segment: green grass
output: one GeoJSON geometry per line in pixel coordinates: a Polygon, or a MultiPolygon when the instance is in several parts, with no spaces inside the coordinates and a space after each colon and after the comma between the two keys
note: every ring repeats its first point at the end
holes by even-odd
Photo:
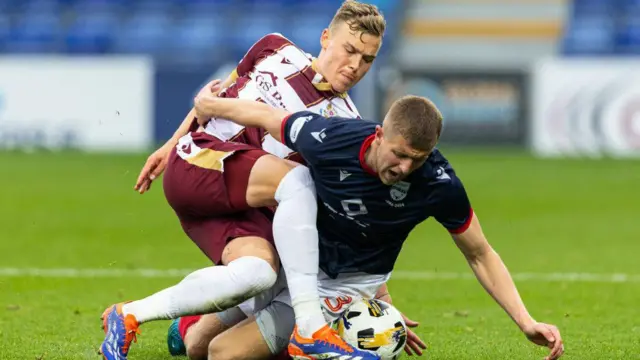
{"type": "MultiPolygon", "coordinates": [[[[185,236],[165,200],[159,183],[145,196],[131,190],[145,155],[90,155],[74,153],[0,153],[0,257],[0,267],[31,268],[197,268],[209,263],[185,236]]],[[[618,273],[639,274],[640,182],[640,162],[604,160],[537,160],[520,153],[466,151],[447,153],[464,182],[488,238],[513,272],[553,273],[558,272],[618,273]]],[[[175,283],[178,279],[149,279],[0,277],[0,359],[99,359],[95,352],[102,338],[99,317],[103,309],[112,302],[138,298],[175,283]]],[[[418,331],[429,344],[428,359],[542,359],[546,351],[529,343],[474,280],[391,280],[390,287],[396,306],[422,324],[418,331]]],[[[559,325],[566,343],[566,359],[640,359],[640,321],[638,315],[639,283],[618,283],[522,281],[517,285],[532,314],[538,319],[559,325]]],[[[397,269],[411,271],[469,272],[468,267],[444,230],[432,220],[415,229],[400,258],[397,269]]],[[[131,351],[130,359],[169,359],[164,342],[168,321],[143,325],[142,335],[131,351]]]]}

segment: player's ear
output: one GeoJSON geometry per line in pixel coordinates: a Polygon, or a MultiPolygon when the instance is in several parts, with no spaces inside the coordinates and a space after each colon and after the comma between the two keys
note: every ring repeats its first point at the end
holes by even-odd
{"type": "Polygon", "coordinates": [[[382,139],[384,135],[382,126],[378,125],[377,125],[375,129],[375,136],[377,140],[381,140],[382,139]]]}
{"type": "Polygon", "coordinates": [[[325,49],[328,47],[330,39],[330,32],[329,28],[325,28],[322,33],[320,41],[322,50],[323,49],[325,49]]]}

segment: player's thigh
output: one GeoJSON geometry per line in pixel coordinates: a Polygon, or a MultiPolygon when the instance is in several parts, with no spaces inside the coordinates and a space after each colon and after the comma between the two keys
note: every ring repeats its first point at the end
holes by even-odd
{"type": "Polygon", "coordinates": [[[194,360],[207,359],[208,351],[208,346],[212,339],[225,331],[235,324],[228,325],[216,314],[205,314],[194,324],[187,330],[184,339],[185,346],[189,359],[194,360]]]}
{"type": "Polygon", "coordinates": [[[251,208],[247,201],[247,191],[250,175],[256,162],[268,153],[259,148],[245,144],[223,141],[205,133],[191,133],[180,139],[179,143],[170,155],[163,179],[165,197],[180,218],[198,218],[233,214],[251,208]]]}
{"type": "Polygon", "coordinates": [[[275,252],[272,230],[273,211],[265,208],[258,209],[250,209],[234,214],[201,219],[180,218],[183,229],[188,236],[201,250],[207,257],[217,264],[223,263],[227,264],[234,259],[244,256],[255,256],[263,258],[271,264],[277,272],[278,266],[278,258],[275,252]]]}
{"type": "Polygon", "coordinates": [[[221,334],[212,340],[209,346],[209,358],[229,360],[242,359],[270,359],[274,356],[281,353],[286,347],[295,322],[293,310],[288,305],[278,302],[274,302],[264,309],[256,313],[255,317],[249,318],[221,334]]]}
{"type": "Polygon", "coordinates": [[[272,155],[267,155],[261,157],[255,161],[250,173],[246,194],[246,201],[248,205],[254,207],[269,206],[273,206],[277,205],[274,198],[277,189],[283,177],[293,168],[300,165],[294,162],[276,157],[272,155]]]}
{"type": "Polygon", "coordinates": [[[248,256],[257,257],[266,261],[271,265],[275,272],[279,272],[279,259],[273,243],[262,237],[258,236],[244,236],[242,237],[234,238],[228,242],[223,251],[221,260],[222,264],[226,265],[233,261],[242,257],[248,256]]]}
{"type": "Polygon", "coordinates": [[[209,343],[208,350],[208,358],[217,360],[256,359],[254,360],[262,359],[266,360],[271,357],[271,353],[267,344],[263,339],[259,328],[254,317],[245,320],[216,337],[209,343]]]}

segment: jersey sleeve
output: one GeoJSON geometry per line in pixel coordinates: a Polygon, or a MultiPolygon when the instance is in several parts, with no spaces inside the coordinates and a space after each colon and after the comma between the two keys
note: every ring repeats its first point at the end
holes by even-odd
{"type": "Polygon", "coordinates": [[[283,143],[291,149],[299,153],[305,160],[309,164],[313,164],[320,160],[324,151],[331,146],[331,140],[325,136],[327,130],[331,125],[332,120],[308,111],[302,111],[300,112],[292,113],[283,120],[281,128],[281,138],[283,143]]]}
{"type": "Polygon", "coordinates": [[[282,35],[278,33],[272,33],[267,35],[266,35],[256,42],[248,51],[239,63],[234,74],[236,76],[243,76],[252,70],[259,61],[273,54],[285,46],[292,43],[282,35]]]}
{"type": "Polygon", "coordinates": [[[465,189],[461,181],[456,175],[450,166],[449,166],[439,178],[438,183],[434,184],[435,190],[432,195],[432,205],[434,209],[434,218],[448,230],[451,234],[459,234],[465,232],[470,225],[473,215],[473,211],[465,189]]]}

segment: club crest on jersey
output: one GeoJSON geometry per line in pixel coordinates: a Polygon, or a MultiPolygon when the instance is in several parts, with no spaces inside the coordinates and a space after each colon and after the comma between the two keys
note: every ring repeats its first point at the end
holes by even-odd
{"type": "Polygon", "coordinates": [[[337,116],[337,112],[334,109],[332,104],[330,102],[325,109],[321,109],[320,112],[321,115],[327,118],[337,116]]]}
{"type": "Polygon", "coordinates": [[[401,181],[391,186],[390,195],[393,200],[396,201],[400,201],[404,199],[407,195],[411,184],[407,182],[403,181],[401,181]]]}

